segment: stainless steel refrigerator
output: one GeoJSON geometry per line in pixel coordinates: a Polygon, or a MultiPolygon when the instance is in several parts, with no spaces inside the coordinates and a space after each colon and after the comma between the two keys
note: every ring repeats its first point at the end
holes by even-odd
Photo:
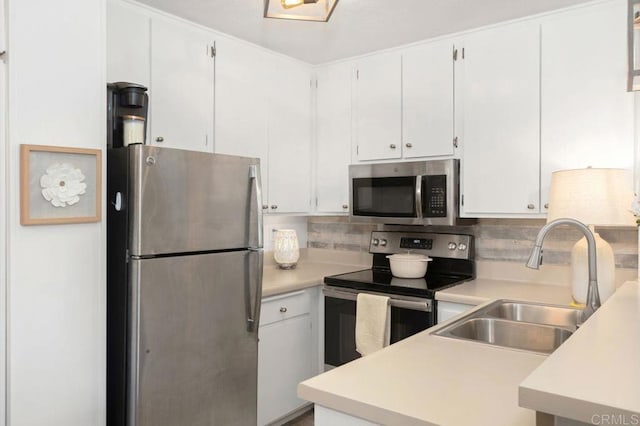
{"type": "Polygon", "coordinates": [[[132,145],[125,148],[109,149],[107,158],[108,236],[107,309],[107,425],[112,426],[169,426],[256,425],[258,328],[262,282],[262,201],[258,159],[212,154],[142,145],[132,145]]]}

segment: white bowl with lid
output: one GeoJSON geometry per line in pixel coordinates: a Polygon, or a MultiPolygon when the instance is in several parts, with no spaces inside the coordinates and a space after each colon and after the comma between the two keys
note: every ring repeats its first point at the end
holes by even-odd
{"type": "Polygon", "coordinates": [[[425,255],[419,254],[403,253],[405,254],[400,254],[388,255],[387,258],[389,259],[392,275],[399,278],[420,278],[425,276],[429,262],[434,260],[425,255]]]}

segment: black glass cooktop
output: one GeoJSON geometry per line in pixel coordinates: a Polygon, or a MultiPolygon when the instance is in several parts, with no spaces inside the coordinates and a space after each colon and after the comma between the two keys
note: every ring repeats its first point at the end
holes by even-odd
{"type": "Polygon", "coordinates": [[[359,290],[366,290],[394,294],[433,298],[436,291],[441,290],[471,279],[472,277],[468,275],[448,274],[430,274],[427,271],[427,276],[423,278],[411,279],[406,279],[394,277],[390,271],[384,270],[367,269],[365,270],[325,277],[324,282],[328,285],[349,288],[359,290]]]}

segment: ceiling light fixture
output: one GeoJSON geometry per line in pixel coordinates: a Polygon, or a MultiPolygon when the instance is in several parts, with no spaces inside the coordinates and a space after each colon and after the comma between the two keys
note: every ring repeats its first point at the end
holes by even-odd
{"type": "Polygon", "coordinates": [[[269,18],[310,21],[327,22],[331,16],[339,0],[264,0],[264,17],[269,18]]]}

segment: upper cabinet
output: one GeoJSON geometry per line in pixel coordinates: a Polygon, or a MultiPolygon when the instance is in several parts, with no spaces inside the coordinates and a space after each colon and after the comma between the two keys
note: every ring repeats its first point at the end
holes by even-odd
{"type": "Polygon", "coordinates": [[[151,41],[151,74],[150,97],[151,144],[168,147],[213,152],[214,121],[214,38],[212,34],[191,25],[171,20],[156,19],[152,22],[151,41]]]}
{"type": "Polygon", "coordinates": [[[347,62],[323,67],[316,70],[316,130],[317,140],[315,153],[316,163],[316,211],[324,213],[337,213],[348,212],[349,202],[348,169],[351,159],[351,126],[352,122],[351,95],[351,86],[352,64],[347,62]]]}
{"type": "Polygon", "coordinates": [[[217,40],[216,71],[215,152],[219,153],[260,158],[263,190],[263,209],[265,213],[304,213],[310,211],[311,175],[310,170],[311,156],[311,70],[310,66],[268,52],[247,43],[220,36],[217,40]]]}
{"type": "Polygon", "coordinates": [[[462,210],[467,216],[480,213],[499,214],[526,214],[538,211],[539,203],[540,49],[539,24],[526,22],[502,26],[473,33],[465,37],[463,59],[456,63],[464,69],[461,85],[463,101],[463,135],[462,139],[463,155],[463,199],[462,210]]]}
{"type": "Polygon", "coordinates": [[[269,197],[267,123],[268,117],[267,110],[269,94],[267,90],[268,76],[265,71],[268,61],[268,54],[246,43],[227,38],[217,38],[216,70],[215,152],[224,154],[256,157],[261,159],[261,171],[264,205],[267,206],[269,197]]]}
{"type": "Polygon", "coordinates": [[[552,171],[562,169],[598,167],[633,168],[634,115],[633,94],[626,91],[626,2],[620,1],[594,5],[551,16],[542,21],[541,130],[541,203],[545,212],[552,171]]]}
{"type": "Polygon", "coordinates": [[[150,34],[151,18],[142,12],[138,7],[119,1],[109,0],[107,4],[107,82],[117,82],[121,81],[137,83],[149,88],[150,82],[150,34]]]}
{"type": "Polygon", "coordinates": [[[270,65],[267,69],[269,78],[267,87],[269,92],[268,117],[268,133],[269,161],[268,175],[269,181],[269,194],[268,201],[270,213],[303,213],[311,211],[311,157],[311,68],[307,65],[275,55],[270,58],[270,65]]]}
{"type": "Polygon", "coordinates": [[[399,52],[392,52],[366,57],[358,60],[355,67],[355,97],[353,106],[354,120],[354,131],[357,159],[361,161],[366,160],[395,159],[402,157],[402,143],[401,132],[402,128],[401,93],[401,57],[399,52]]]}
{"type": "Polygon", "coordinates": [[[454,154],[454,57],[455,47],[449,39],[420,45],[406,49],[402,53],[402,137],[403,141],[402,152],[404,158],[410,158],[436,156],[450,156],[454,154]]]}

